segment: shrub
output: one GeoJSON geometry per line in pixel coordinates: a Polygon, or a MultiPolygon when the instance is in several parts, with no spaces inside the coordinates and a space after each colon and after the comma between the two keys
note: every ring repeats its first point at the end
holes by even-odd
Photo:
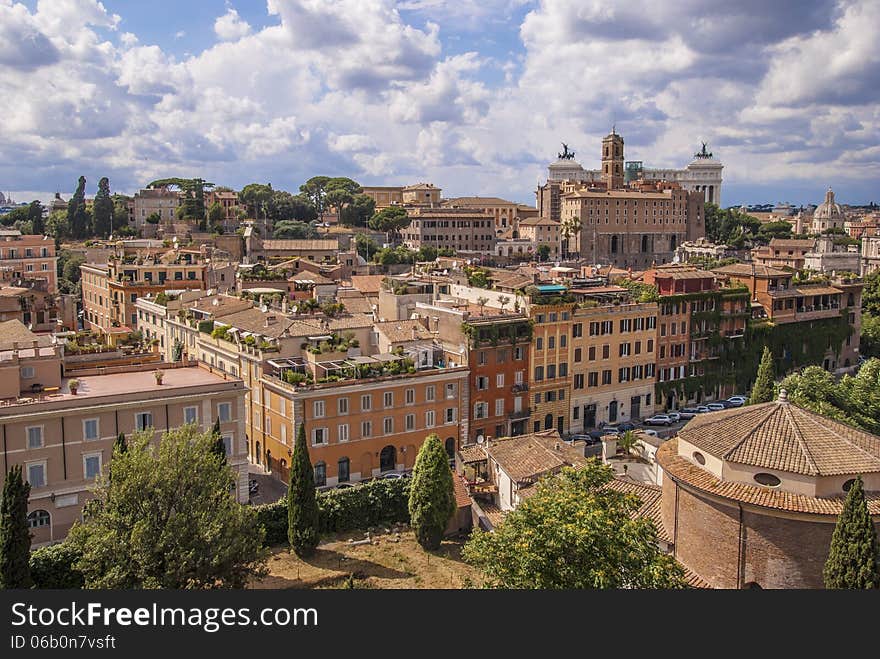
{"type": "Polygon", "coordinates": [[[201,333],[211,334],[214,329],[214,320],[205,320],[198,323],[198,331],[201,333]]]}
{"type": "MultiPolygon", "coordinates": [[[[343,532],[410,521],[408,507],[410,479],[376,479],[352,488],[319,492],[317,498],[319,513],[319,530],[323,533],[343,532]]],[[[256,506],[257,518],[266,530],[266,545],[286,544],[288,540],[288,510],[286,498],[275,503],[256,506]]]]}
{"type": "Polygon", "coordinates": [[[41,547],[33,551],[30,556],[30,568],[35,587],[39,589],[81,589],[84,585],[84,576],[73,566],[81,556],[77,549],[65,542],[57,544],[41,547]]]}

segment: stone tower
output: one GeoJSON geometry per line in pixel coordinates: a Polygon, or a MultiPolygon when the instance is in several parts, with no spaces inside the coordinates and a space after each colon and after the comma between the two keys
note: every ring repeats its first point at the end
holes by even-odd
{"type": "Polygon", "coordinates": [[[624,139],[616,133],[613,127],[612,132],[603,139],[602,144],[602,180],[609,190],[622,188],[624,184],[624,139]]]}

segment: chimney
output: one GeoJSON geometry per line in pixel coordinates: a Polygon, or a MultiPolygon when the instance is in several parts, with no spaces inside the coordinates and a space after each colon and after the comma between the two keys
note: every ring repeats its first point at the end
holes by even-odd
{"type": "Polygon", "coordinates": [[[412,326],[411,330],[412,340],[414,341],[418,340],[418,332],[415,326],[412,326]]]}

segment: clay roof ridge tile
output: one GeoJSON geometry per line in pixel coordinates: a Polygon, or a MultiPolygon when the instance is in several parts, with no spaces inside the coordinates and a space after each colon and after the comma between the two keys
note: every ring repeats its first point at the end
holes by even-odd
{"type": "Polygon", "coordinates": [[[767,413],[762,416],[757,414],[758,410],[754,410],[754,417],[756,418],[743,434],[742,432],[740,439],[736,442],[726,451],[720,456],[725,460],[731,460],[732,454],[743,446],[755,433],[776,412],[776,405],[769,405],[767,413]]]}
{"type": "Polygon", "coordinates": [[[785,403],[780,406],[794,434],[803,455],[812,470],[811,475],[820,475],[821,472],[816,462],[793,413],[792,412],[790,406],[785,403]]]}

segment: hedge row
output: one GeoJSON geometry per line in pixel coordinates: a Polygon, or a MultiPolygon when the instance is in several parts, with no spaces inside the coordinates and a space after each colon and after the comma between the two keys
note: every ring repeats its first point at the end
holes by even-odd
{"type": "MultiPolygon", "coordinates": [[[[348,531],[409,521],[408,503],[410,478],[372,480],[355,487],[318,493],[319,521],[321,533],[348,531]]],[[[258,519],[266,529],[266,545],[287,544],[288,517],[287,500],[283,499],[275,503],[256,506],[258,519]]]]}

